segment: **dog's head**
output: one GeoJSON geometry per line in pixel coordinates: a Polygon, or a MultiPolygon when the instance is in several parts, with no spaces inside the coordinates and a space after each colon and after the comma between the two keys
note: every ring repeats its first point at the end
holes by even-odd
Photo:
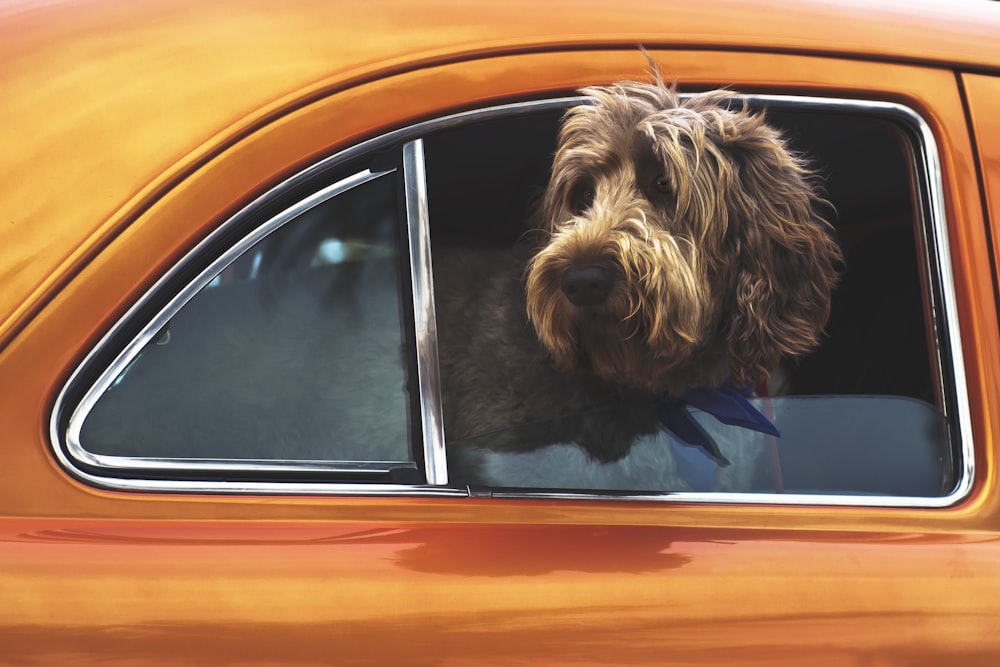
{"type": "Polygon", "coordinates": [[[702,93],[683,100],[660,80],[652,84],[626,82],[582,91],[589,101],[571,109],[564,118],[549,184],[541,204],[541,228],[546,239],[527,269],[528,314],[540,339],[560,367],[655,392],[682,393],[686,388],[718,385],[728,377],[742,386],[762,382],[782,357],[800,355],[815,345],[828,317],[830,296],[840,255],[829,226],[818,213],[823,203],[802,160],[787,149],[779,132],[765,123],[763,116],[731,101],[734,93],[723,91],[702,93]]]}

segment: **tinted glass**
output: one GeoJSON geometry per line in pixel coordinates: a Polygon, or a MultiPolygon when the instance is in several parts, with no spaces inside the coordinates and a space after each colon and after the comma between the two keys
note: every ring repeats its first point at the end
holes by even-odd
{"type": "Polygon", "coordinates": [[[621,460],[597,462],[587,454],[586,437],[604,425],[621,417],[599,411],[513,427],[450,443],[449,452],[453,476],[464,483],[511,488],[537,487],[564,490],[658,492],[719,491],[725,492],[878,495],[933,497],[945,494],[953,481],[947,474],[946,427],[944,416],[927,403],[915,399],[887,396],[827,396],[813,397],[754,398],[750,401],[780,429],[780,438],[724,423],[699,410],[690,412],[726,460],[720,461],[702,448],[684,443],[660,429],[633,439],[621,460]],[[583,433],[579,441],[554,442],[556,433],[583,433]],[[510,451],[533,441],[540,445],[530,451],[510,451]]]}
{"type": "Polygon", "coordinates": [[[298,215],[243,253],[167,321],[150,343],[117,375],[84,421],[80,438],[84,450],[97,455],[164,458],[353,461],[414,461],[410,448],[410,356],[407,352],[400,225],[397,176],[392,172],[351,188],[298,215]]]}

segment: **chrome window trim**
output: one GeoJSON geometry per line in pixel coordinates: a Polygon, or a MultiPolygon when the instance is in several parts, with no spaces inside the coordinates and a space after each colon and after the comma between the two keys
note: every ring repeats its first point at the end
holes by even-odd
{"type": "MultiPolygon", "coordinates": [[[[448,487],[436,358],[436,329],[429,258],[429,234],[421,136],[463,124],[511,115],[564,107],[586,99],[574,96],[495,106],[458,113],[403,128],[356,145],[311,166],[270,190],[222,225],[150,289],[91,351],[61,390],[50,420],[50,433],[59,462],[83,480],[101,487],[119,490],[238,494],[278,494],[466,496],[479,495],[464,487],[448,487]],[[126,478],[97,474],[79,468],[65,453],[59,425],[69,389],[82,371],[107,342],[193,256],[265,203],[323,172],[373,151],[404,144],[404,165],[415,317],[420,319],[417,330],[425,463],[429,484],[366,484],[335,482],[279,482],[126,478]]],[[[971,421],[944,203],[944,190],[939,153],[931,128],[916,111],[898,103],[790,95],[749,95],[736,97],[757,104],[822,111],[864,113],[898,121],[914,131],[912,143],[922,204],[921,225],[933,296],[931,307],[941,315],[935,318],[935,340],[941,384],[953,383],[943,392],[945,416],[952,420],[960,441],[958,449],[961,458],[956,485],[950,494],[939,497],[873,496],[763,493],[677,492],[658,494],[619,492],[578,492],[538,489],[526,490],[494,489],[492,497],[561,500],[613,500],[710,504],[939,508],[955,505],[971,492],[975,470],[971,421]]],[[[312,467],[318,462],[290,461],[293,469],[328,471],[332,468],[312,467]]],[[[241,472],[268,471],[239,462],[232,467],[241,472]]],[[[219,470],[219,462],[211,461],[211,470],[219,470]]],[[[161,462],[151,458],[144,463],[161,462]]]]}
{"type": "Polygon", "coordinates": [[[422,436],[426,482],[430,485],[446,485],[448,480],[437,349],[437,335],[429,228],[429,219],[423,142],[420,138],[403,145],[403,167],[407,216],[418,377],[420,393],[422,436]]]}
{"type": "MultiPolygon", "coordinates": [[[[224,270],[261,240],[293,219],[339,195],[393,173],[396,169],[379,171],[362,170],[335,182],[296,202],[254,229],[212,262],[181,290],[142,328],[137,336],[117,355],[88,390],[71,414],[66,428],[65,445],[70,458],[94,468],[123,471],[138,470],[155,470],[159,473],[208,472],[239,472],[243,474],[259,474],[294,471],[305,472],[349,473],[353,472],[386,473],[398,468],[416,468],[412,460],[388,461],[344,461],[144,457],[97,454],[86,449],[81,442],[82,425],[98,400],[140,355],[145,346],[153,340],[172,317],[224,270]]],[[[181,261],[152,288],[151,293],[170,281],[185,261],[181,261]]],[[[138,303],[117,324],[122,325],[140,308],[138,303]]],[[[94,353],[117,331],[117,326],[99,344],[94,353]]]]}

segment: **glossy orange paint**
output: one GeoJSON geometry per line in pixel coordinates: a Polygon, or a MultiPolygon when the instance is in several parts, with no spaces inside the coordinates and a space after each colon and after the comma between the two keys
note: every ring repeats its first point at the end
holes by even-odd
{"type": "Polygon", "coordinates": [[[975,572],[992,566],[999,552],[995,541],[958,545],[950,538],[916,535],[832,532],[789,535],[787,531],[677,530],[636,526],[594,526],[486,525],[456,527],[413,524],[244,524],[232,525],[88,522],[33,522],[30,534],[17,523],[3,524],[4,553],[16,557],[12,590],[18,605],[3,610],[5,650],[12,661],[63,659],[63,664],[104,664],[113,659],[173,665],[208,660],[230,664],[385,664],[389,663],[490,664],[543,660],[547,664],[863,664],[865,660],[933,665],[960,655],[969,664],[981,664],[996,649],[995,620],[975,572]],[[932,572],[933,563],[962,551],[971,556],[945,571],[932,572]],[[852,584],[864,575],[879,596],[852,584]],[[57,608],[37,604],[51,595],[63,601],[57,608]],[[72,563],[58,557],[61,548],[73,550],[72,563]]]}
{"type": "Polygon", "coordinates": [[[0,118],[5,133],[0,172],[19,175],[19,188],[0,197],[0,209],[7,211],[0,279],[0,345],[7,341],[117,228],[116,223],[149,205],[164,189],[241,135],[330,92],[397,73],[444,63],[512,53],[599,46],[634,49],[635,45],[817,54],[974,67],[1000,67],[995,47],[996,17],[988,3],[970,0],[949,3],[927,2],[798,2],[725,0],[708,9],[696,0],[664,4],[659,0],[632,0],[609,11],[605,1],[587,0],[539,5],[533,1],[463,3],[460,12],[451,0],[383,0],[377,3],[257,0],[204,3],[193,0],[90,0],[55,4],[40,0],[14,0],[0,14],[0,82],[6,95],[0,118]]]}
{"type": "Polygon", "coordinates": [[[192,3],[94,3],[71,7],[25,4],[0,19],[2,170],[20,175],[0,193],[0,423],[4,424],[0,498],[0,664],[585,664],[994,665],[1000,652],[1000,511],[995,457],[1000,437],[1000,336],[987,219],[996,222],[1000,147],[998,14],[971,3],[950,14],[912,4],[728,3],[708,12],[700,2],[603,3],[474,5],[387,3],[192,3]],[[123,493],[94,489],[68,477],[48,450],[48,415],[57,390],[94,341],[171,263],[242,204],[307,163],[387,129],[461,108],[564,91],[592,83],[646,75],[634,43],[651,45],[667,76],[690,88],[729,85],[741,90],[855,97],[904,102],[931,124],[941,155],[976,446],[977,479],[972,494],[958,506],[942,509],[673,504],[481,499],[209,496],[123,493]]]}
{"type": "Polygon", "coordinates": [[[978,153],[979,165],[983,182],[982,197],[984,205],[993,224],[994,253],[1000,252],[1000,241],[996,234],[996,221],[1000,220],[1000,151],[988,149],[1000,144],[1000,75],[992,75],[964,74],[962,80],[970,109],[971,124],[978,144],[983,147],[978,153]]]}

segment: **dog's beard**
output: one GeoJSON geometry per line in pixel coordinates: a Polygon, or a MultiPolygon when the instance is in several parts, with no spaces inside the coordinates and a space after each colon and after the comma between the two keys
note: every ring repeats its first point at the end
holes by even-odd
{"type": "Polygon", "coordinates": [[[706,278],[691,244],[657,228],[646,227],[646,215],[618,218],[626,222],[603,226],[593,220],[574,220],[568,232],[554,234],[548,245],[536,255],[527,269],[527,312],[539,338],[558,367],[565,371],[595,375],[612,382],[656,393],[678,390],[678,382],[686,384],[677,369],[689,366],[696,351],[704,345],[713,317],[706,278]],[[609,296],[599,304],[574,305],[562,290],[563,276],[568,268],[598,264],[615,276],[609,296]]]}

